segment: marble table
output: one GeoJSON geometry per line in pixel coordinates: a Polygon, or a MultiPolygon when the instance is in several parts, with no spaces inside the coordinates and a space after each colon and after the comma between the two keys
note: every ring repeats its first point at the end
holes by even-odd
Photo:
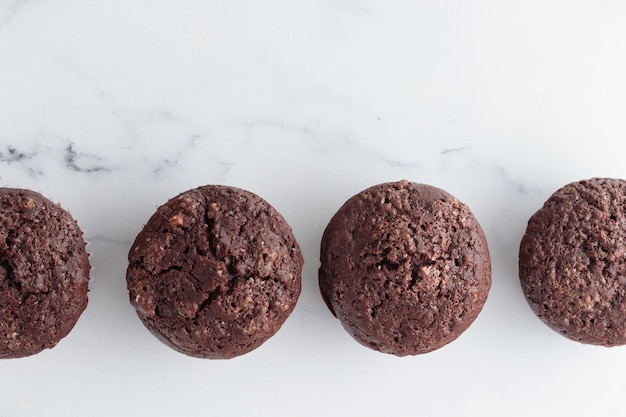
{"type": "Polygon", "coordinates": [[[85,232],[92,265],[89,305],[71,334],[55,348],[29,358],[0,361],[0,416],[41,416],[453,416],[606,415],[621,409],[625,388],[626,349],[585,346],[559,336],[535,318],[520,291],[516,253],[528,219],[554,190],[569,182],[595,176],[626,177],[626,2],[607,0],[500,1],[344,0],[178,0],[0,0],[0,186],[34,189],[70,210],[85,232]],[[125,284],[126,257],[134,237],[157,206],[180,192],[204,184],[226,184],[254,191],[275,206],[291,225],[304,253],[303,292],[294,312],[277,335],[249,354],[229,361],[194,360],[165,347],[144,328],[129,303],[125,284]],[[320,237],[329,219],[347,198],[372,184],[405,179],[443,187],[469,205],[486,232],[492,256],[493,286],[481,315],[459,339],[436,352],[401,359],[372,351],[355,343],[326,309],[316,286],[320,237]]]}

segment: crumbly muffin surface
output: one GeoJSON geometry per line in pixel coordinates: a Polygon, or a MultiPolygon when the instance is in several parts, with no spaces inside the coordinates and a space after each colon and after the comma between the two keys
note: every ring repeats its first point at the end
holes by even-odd
{"type": "Polygon", "coordinates": [[[36,192],[28,190],[0,188],[0,358],[14,358],[28,356],[53,347],[71,331],[88,302],[88,286],[90,266],[81,230],[68,212],[36,192]]]}
{"type": "Polygon", "coordinates": [[[319,272],[319,283],[323,298],[344,327],[357,341],[375,350],[400,356],[424,353],[437,349],[457,338],[474,321],[486,300],[491,285],[491,272],[489,252],[483,232],[468,207],[446,192],[431,186],[403,181],[382,184],[369,188],[349,199],[334,216],[325,230],[321,246],[321,266],[319,272]]]}
{"type": "Polygon", "coordinates": [[[301,288],[301,271],[303,262],[300,250],[289,226],[280,214],[264,200],[253,193],[232,187],[211,185],[202,187],[182,193],[159,208],[137,237],[130,251],[127,281],[131,302],[146,327],[163,342],[176,350],[191,356],[206,358],[231,358],[248,352],[259,346],[277,331],[295,307],[301,288]]]}
{"type": "Polygon", "coordinates": [[[609,346],[626,344],[626,181],[619,179],[595,178],[569,184],[556,191],[530,219],[520,246],[519,271],[522,289],[531,308],[539,318],[554,330],[571,339],[584,343],[609,346]]]}

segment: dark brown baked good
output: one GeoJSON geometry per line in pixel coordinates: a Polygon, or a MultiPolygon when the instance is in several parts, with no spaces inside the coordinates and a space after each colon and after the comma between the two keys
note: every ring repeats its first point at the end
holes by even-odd
{"type": "Polygon", "coordinates": [[[0,358],[15,358],[33,355],[47,348],[52,348],[71,331],[88,302],[88,284],[90,267],[81,230],[68,212],[36,192],[19,189],[0,188],[0,358]]]}
{"type": "Polygon", "coordinates": [[[248,352],[259,346],[277,332],[294,308],[301,289],[301,272],[303,261],[299,247],[289,226],[281,215],[263,199],[253,193],[232,187],[209,185],[185,192],[172,199],[158,209],[138,235],[130,251],[127,281],[131,302],[145,326],[160,340],[174,349],[187,355],[204,358],[231,358],[248,352]]]}
{"type": "Polygon", "coordinates": [[[380,184],[363,191],[349,199],[332,218],[324,233],[321,244],[321,266],[319,272],[319,283],[322,295],[328,306],[349,333],[359,342],[375,350],[400,356],[425,353],[439,348],[457,338],[476,318],[486,300],[491,284],[490,256],[483,231],[467,206],[443,190],[427,185],[405,181],[380,184]]]}
{"type": "Polygon", "coordinates": [[[554,330],[569,338],[583,343],[610,346],[626,344],[626,180],[595,178],[569,184],[556,191],[529,220],[527,230],[521,241],[519,257],[519,274],[522,288],[529,305],[538,317],[554,330]]]}

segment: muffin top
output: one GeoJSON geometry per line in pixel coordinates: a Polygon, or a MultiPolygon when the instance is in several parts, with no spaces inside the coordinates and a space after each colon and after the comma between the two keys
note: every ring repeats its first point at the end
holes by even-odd
{"type": "Polygon", "coordinates": [[[521,241],[519,257],[519,272],[522,289],[530,306],[537,316],[554,330],[571,339],[584,343],[609,346],[626,344],[626,181],[619,179],[595,178],[569,184],[556,191],[529,220],[527,230],[521,241]]]}
{"type": "Polygon", "coordinates": [[[0,358],[14,358],[28,356],[53,347],[71,331],[88,302],[88,286],[90,266],[81,230],[68,212],[36,192],[20,189],[0,188],[0,358]]]}
{"type": "Polygon", "coordinates": [[[400,356],[424,353],[437,349],[457,338],[476,318],[486,300],[491,285],[491,270],[489,253],[485,237],[480,226],[467,206],[443,190],[427,185],[402,181],[375,185],[350,198],[331,219],[322,238],[319,283],[323,298],[347,331],[359,342],[375,350],[400,356]]]}
{"type": "Polygon", "coordinates": [[[187,355],[205,358],[230,358],[246,353],[259,346],[277,331],[294,308],[301,289],[300,279],[303,262],[300,250],[289,226],[280,214],[262,198],[250,192],[232,187],[208,185],[182,193],[159,208],[138,235],[130,251],[127,281],[131,302],[143,322],[152,333],[169,346],[187,355]]]}

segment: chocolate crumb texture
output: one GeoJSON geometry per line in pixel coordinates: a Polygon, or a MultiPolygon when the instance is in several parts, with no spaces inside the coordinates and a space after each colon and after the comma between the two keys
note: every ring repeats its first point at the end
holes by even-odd
{"type": "Polygon", "coordinates": [[[363,345],[382,352],[400,356],[421,354],[440,348],[458,337],[477,317],[487,298],[491,283],[491,267],[488,247],[483,231],[468,207],[443,190],[427,185],[404,181],[380,184],[363,191],[349,199],[332,218],[324,233],[321,244],[321,265],[319,271],[319,283],[322,296],[333,314],[339,319],[347,332],[363,345]]]}
{"type": "Polygon", "coordinates": [[[127,278],[130,301],[144,325],[160,340],[175,350],[194,357],[218,359],[227,359],[244,354],[256,348],[276,333],[295,307],[301,288],[302,255],[291,229],[285,220],[269,203],[251,192],[228,186],[208,185],[181,193],[159,208],[138,235],[130,251],[127,278]]]}
{"type": "Polygon", "coordinates": [[[568,184],[556,191],[530,219],[520,245],[519,260],[519,276],[523,292],[533,312],[548,326],[565,337],[582,343],[608,346],[625,345],[626,339],[626,180],[611,178],[594,178],[568,184]]]}
{"type": "Polygon", "coordinates": [[[32,355],[54,346],[71,331],[88,302],[88,284],[90,267],[82,232],[76,222],[68,212],[36,192],[20,189],[0,188],[0,358],[16,358],[32,355]]]}

